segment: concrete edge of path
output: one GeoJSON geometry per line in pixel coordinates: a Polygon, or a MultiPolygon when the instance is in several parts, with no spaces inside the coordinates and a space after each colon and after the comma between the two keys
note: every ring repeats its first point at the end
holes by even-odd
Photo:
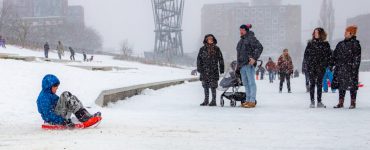
{"type": "Polygon", "coordinates": [[[156,90],[175,85],[182,84],[186,82],[194,82],[199,81],[199,77],[195,77],[193,78],[181,79],[165,81],[152,83],[143,84],[126,87],[114,89],[106,90],[102,91],[98,97],[95,102],[98,106],[104,107],[108,105],[108,103],[116,102],[120,100],[125,100],[123,99],[137,95],[139,95],[143,90],[147,89],[151,89],[156,90]]]}

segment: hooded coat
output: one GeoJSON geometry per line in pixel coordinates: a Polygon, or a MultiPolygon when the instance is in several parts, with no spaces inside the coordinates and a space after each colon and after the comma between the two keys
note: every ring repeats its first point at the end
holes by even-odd
{"type": "Polygon", "coordinates": [[[66,120],[62,117],[56,114],[55,112],[55,108],[59,99],[57,95],[52,93],[51,90],[52,86],[60,84],[59,80],[56,76],[52,75],[47,75],[43,78],[42,83],[42,90],[39,95],[37,101],[38,111],[41,115],[42,118],[45,122],[53,124],[64,124],[66,120]]]}
{"type": "Polygon", "coordinates": [[[218,82],[220,75],[218,74],[223,74],[224,72],[224,62],[222,53],[220,49],[217,45],[217,41],[214,37],[214,44],[209,46],[206,42],[206,38],[209,36],[213,36],[214,35],[209,35],[205,37],[204,42],[204,46],[200,48],[197,59],[197,69],[200,74],[200,81],[206,82],[207,83],[218,82]],[[210,52],[210,49],[213,49],[213,52],[210,52]]]}
{"type": "Polygon", "coordinates": [[[361,60],[361,48],[360,41],[357,40],[355,36],[352,38],[343,40],[337,44],[336,48],[333,53],[333,64],[335,68],[334,69],[334,77],[332,85],[333,90],[334,89],[345,90],[358,90],[359,76],[359,71],[361,60]]]}

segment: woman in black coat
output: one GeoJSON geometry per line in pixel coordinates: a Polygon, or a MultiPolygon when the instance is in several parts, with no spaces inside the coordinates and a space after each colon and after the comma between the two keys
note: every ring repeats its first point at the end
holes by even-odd
{"type": "Polygon", "coordinates": [[[339,89],[339,103],[333,108],[343,108],[344,99],[347,90],[349,90],[351,95],[351,106],[348,108],[352,109],[356,108],[356,101],[358,86],[359,69],[361,61],[361,49],[360,42],[356,38],[357,26],[349,26],[346,30],[345,35],[345,39],[338,43],[334,52],[333,57],[334,75],[332,86],[333,89],[339,89]]]}
{"type": "Polygon", "coordinates": [[[322,102],[322,83],[323,79],[326,69],[329,65],[331,57],[331,53],[330,45],[326,40],[327,35],[323,28],[316,28],[313,33],[312,36],[312,40],[308,42],[304,55],[304,59],[306,64],[306,73],[307,73],[309,77],[310,91],[310,99],[311,101],[310,108],[315,108],[315,86],[317,89],[317,108],[326,108],[326,107],[322,102]]]}
{"type": "Polygon", "coordinates": [[[204,89],[205,94],[205,98],[203,103],[199,104],[202,106],[207,106],[209,103],[209,106],[217,106],[216,101],[216,89],[218,86],[219,74],[223,74],[224,72],[224,62],[222,54],[220,49],[217,45],[216,47],[217,42],[216,38],[211,34],[207,34],[209,35],[206,35],[203,42],[204,46],[200,48],[199,53],[197,59],[197,69],[200,74],[200,81],[202,81],[202,85],[204,89]],[[212,100],[210,104],[209,102],[209,90],[211,87],[212,95],[212,100]]]}

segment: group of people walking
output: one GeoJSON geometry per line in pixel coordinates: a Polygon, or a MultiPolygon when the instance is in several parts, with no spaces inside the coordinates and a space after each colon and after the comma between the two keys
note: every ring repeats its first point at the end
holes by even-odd
{"type": "MultiPolygon", "coordinates": [[[[356,101],[358,86],[359,69],[361,60],[361,49],[360,42],[356,39],[357,30],[357,26],[353,25],[346,28],[345,35],[345,39],[337,44],[333,52],[327,39],[327,34],[323,28],[316,28],[312,34],[312,38],[308,43],[305,50],[302,66],[302,72],[306,77],[306,84],[307,90],[310,94],[310,108],[326,108],[322,101],[323,82],[324,84],[324,92],[328,92],[327,84],[330,84],[334,93],[337,88],[339,91],[339,103],[333,108],[343,108],[345,94],[348,89],[351,94],[351,102],[350,109],[356,108],[356,101]],[[315,87],[317,97],[315,98],[315,87]]],[[[241,79],[245,88],[246,95],[246,99],[242,102],[241,106],[247,108],[252,108],[256,107],[256,93],[257,91],[255,79],[257,61],[263,51],[263,47],[259,41],[255,36],[253,31],[251,31],[252,25],[243,25],[240,26],[240,32],[241,38],[237,45],[237,56],[238,70],[240,70],[241,79]]],[[[200,49],[197,60],[197,69],[200,75],[205,94],[205,98],[201,106],[217,106],[216,101],[216,90],[220,74],[224,74],[224,62],[220,48],[216,46],[217,41],[214,35],[210,34],[205,36],[203,43],[205,45],[200,49]],[[209,104],[209,88],[212,92],[212,100],[209,104]]],[[[280,79],[279,92],[281,93],[283,89],[283,84],[286,79],[288,92],[291,93],[290,79],[294,72],[292,58],[290,57],[288,49],[284,49],[276,64],[270,57],[265,67],[269,75],[270,84],[273,82],[277,71],[280,79]]]]}
{"type": "MultiPolygon", "coordinates": [[[[56,48],[58,56],[58,57],[61,61],[62,57],[62,56],[66,55],[64,53],[64,46],[61,41],[58,41],[57,47],[56,48]]],[[[47,41],[44,45],[44,52],[45,58],[49,58],[49,54],[48,56],[50,50],[50,46],[48,42],[47,41]]],[[[70,60],[75,61],[75,51],[72,47],[68,47],[68,48],[70,52],[70,60]]],[[[84,61],[90,61],[88,60],[92,61],[93,57],[93,56],[89,59],[87,59],[87,56],[85,52],[83,52],[84,61]]]]}

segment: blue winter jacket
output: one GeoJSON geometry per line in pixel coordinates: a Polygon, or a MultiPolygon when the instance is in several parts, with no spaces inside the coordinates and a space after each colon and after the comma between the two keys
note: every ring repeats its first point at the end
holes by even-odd
{"type": "Polygon", "coordinates": [[[37,101],[38,111],[41,115],[44,121],[48,123],[55,124],[64,124],[65,120],[64,118],[56,114],[54,110],[59,99],[57,95],[52,93],[51,90],[52,86],[59,84],[61,84],[59,80],[56,76],[52,75],[47,75],[43,78],[42,83],[42,90],[39,95],[37,101]]]}

